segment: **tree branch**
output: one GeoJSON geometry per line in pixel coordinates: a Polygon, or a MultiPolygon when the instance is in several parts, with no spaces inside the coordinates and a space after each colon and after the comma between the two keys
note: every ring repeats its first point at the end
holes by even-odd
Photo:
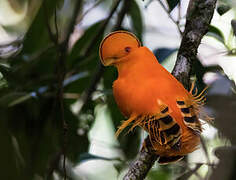
{"type": "MultiPolygon", "coordinates": [[[[187,90],[189,87],[190,75],[192,63],[196,57],[197,53],[197,50],[203,36],[207,33],[210,22],[213,16],[214,11],[216,3],[216,0],[190,0],[187,12],[186,23],[184,32],[179,51],[178,50],[177,60],[174,69],[172,73],[184,86],[187,90]]],[[[146,175],[154,163],[158,156],[149,150],[144,152],[143,148],[138,155],[137,159],[131,164],[127,173],[124,177],[124,180],[140,180],[144,179],[146,175]]],[[[146,148],[151,150],[148,136],[145,140],[146,148]]]]}
{"type": "Polygon", "coordinates": [[[149,171],[159,156],[153,153],[151,146],[150,138],[148,136],[145,140],[145,147],[144,145],[138,155],[137,159],[129,166],[129,170],[128,171],[124,177],[123,180],[143,180],[146,176],[149,171]]]}
{"type": "Polygon", "coordinates": [[[191,69],[191,65],[195,58],[196,58],[198,47],[200,43],[203,36],[207,33],[211,19],[212,19],[215,7],[216,1],[217,0],[191,0],[188,7],[186,21],[185,29],[183,35],[182,41],[178,52],[177,59],[172,75],[173,75],[184,85],[187,90],[189,86],[190,73],[191,69]]]}

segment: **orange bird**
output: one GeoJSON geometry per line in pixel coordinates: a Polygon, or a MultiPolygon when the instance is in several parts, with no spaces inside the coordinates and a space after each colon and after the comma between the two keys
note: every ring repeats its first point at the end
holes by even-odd
{"type": "Polygon", "coordinates": [[[179,81],[174,78],[164,67],[159,64],[156,58],[150,50],[146,47],[141,46],[140,42],[132,33],[125,31],[115,31],[105,37],[100,46],[100,58],[103,65],[106,66],[114,65],[118,71],[118,77],[113,84],[113,94],[120,110],[128,119],[122,123],[116,133],[117,136],[127,125],[132,125],[130,130],[137,126],[141,127],[148,132],[152,148],[156,154],[160,156],[158,162],[163,164],[177,161],[183,158],[183,156],[195,150],[201,141],[199,136],[202,131],[201,124],[198,118],[199,108],[205,99],[202,95],[205,89],[198,95],[192,95],[193,83],[189,93],[179,81]]]}

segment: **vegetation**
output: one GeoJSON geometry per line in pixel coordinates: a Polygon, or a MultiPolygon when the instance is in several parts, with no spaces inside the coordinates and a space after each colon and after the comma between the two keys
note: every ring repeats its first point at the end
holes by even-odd
{"type": "MultiPolygon", "coordinates": [[[[0,152],[0,179],[86,179],[91,180],[114,179],[122,179],[127,171],[130,164],[137,156],[146,133],[137,128],[127,135],[123,134],[116,140],[114,134],[117,127],[124,118],[117,108],[112,95],[112,83],[116,78],[117,74],[115,68],[105,68],[100,64],[98,50],[100,42],[105,35],[113,30],[124,29],[135,33],[145,46],[146,35],[151,31],[147,26],[145,20],[146,10],[154,3],[158,3],[164,11],[159,12],[169,16],[168,21],[172,22],[182,40],[187,11],[182,7],[187,2],[176,0],[151,0],[147,1],[133,0],[90,0],[86,1],[78,0],[14,0],[1,0],[0,5],[0,138],[1,145],[0,152]],[[97,7],[103,10],[106,17],[90,22],[87,15],[93,12],[97,7]],[[184,13],[178,17],[178,12],[184,13]]],[[[201,179],[228,180],[235,179],[236,158],[235,153],[236,128],[235,113],[236,105],[235,86],[236,76],[235,72],[236,38],[236,6],[234,0],[218,0],[215,13],[207,34],[202,40],[197,57],[193,57],[191,74],[191,79],[195,80],[200,91],[206,84],[210,85],[206,110],[215,119],[212,124],[206,126],[207,133],[203,134],[201,151],[191,155],[179,163],[164,166],[154,165],[147,176],[147,180],[158,179],[162,180],[175,179],[201,179]]],[[[175,63],[179,46],[173,47],[166,46],[154,48],[160,62],[171,72],[175,63]]],[[[154,34],[161,36],[161,29],[154,34]]]]}

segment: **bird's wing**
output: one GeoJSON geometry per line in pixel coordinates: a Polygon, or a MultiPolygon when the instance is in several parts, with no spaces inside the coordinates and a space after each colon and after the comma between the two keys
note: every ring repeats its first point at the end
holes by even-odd
{"type": "Polygon", "coordinates": [[[160,101],[158,103],[160,107],[160,112],[154,115],[148,115],[144,116],[141,125],[145,130],[149,132],[150,139],[152,142],[153,138],[155,142],[159,142],[160,145],[167,145],[167,147],[178,150],[180,148],[181,128],[180,126],[170,114],[171,110],[169,107],[160,101]]]}
{"type": "MultiPolygon", "coordinates": [[[[172,110],[166,104],[159,100],[157,100],[160,111],[158,113],[154,114],[136,115],[132,115],[128,120],[124,121],[117,131],[115,136],[118,136],[123,129],[131,124],[132,125],[129,131],[132,131],[136,126],[140,126],[149,133],[150,140],[155,144],[157,141],[161,145],[166,145],[166,148],[169,148],[177,150],[181,147],[180,139],[182,134],[182,130],[180,126],[171,114],[172,110]]],[[[197,116],[198,112],[198,107],[194,100],[190,99],[185,99],[179,98],[181,99],[176,99],[176,103],[181,112],[183,119],[184,124],[189,128],[193,130],[196,134],[200,134],[201,130],[201,124],[197,116]]]]}
{"type": "Polygon", "coordinates": [[[170,148],[178,150],[180,147],[181,130],[180,126],[174,119],[170,114],[171,111],[168,106],[161,102],[161,101],[157,101],[160,107],[160,113],[145,115],[131,116],[128,120],[124,121],[117,131],[115,136],[118,136],[121,131],[131,123],[132,123],[132,125],[129,131],[132,131],[136,126],[140,126],[144,128],[149,134],[150,140],[154,143],[158,142],[161,145],[165,145],[170,148]]]}
{"type": "Polygon", "coordinates": [[[194,131],[195,133],[200,134],[202,132],[201,125],[201,124],[197,116],[199,110],[197,106],[198,105],[194,103],[196,102],[191,100],[177,99],[176,103],[177,103],[178,108],[181,110],[181,114],[183,118],[183,121],[186,126],[194,131]]]}

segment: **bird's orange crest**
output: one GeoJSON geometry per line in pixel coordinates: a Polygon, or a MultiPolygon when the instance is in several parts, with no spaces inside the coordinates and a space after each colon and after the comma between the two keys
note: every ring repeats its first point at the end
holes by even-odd
{"type": "Polygon", "coordinates": [[[126,31],[116,31],[107,35],[103,40],[100,45],[99,56],[100,54],[100,59],[103,65],[108,66],[106,65],[110,65],[116,62],[116,60],[125,56],[131,51],[141,46],[141,44],[139,40],[137,39],[135,35],[126,31]]]}

